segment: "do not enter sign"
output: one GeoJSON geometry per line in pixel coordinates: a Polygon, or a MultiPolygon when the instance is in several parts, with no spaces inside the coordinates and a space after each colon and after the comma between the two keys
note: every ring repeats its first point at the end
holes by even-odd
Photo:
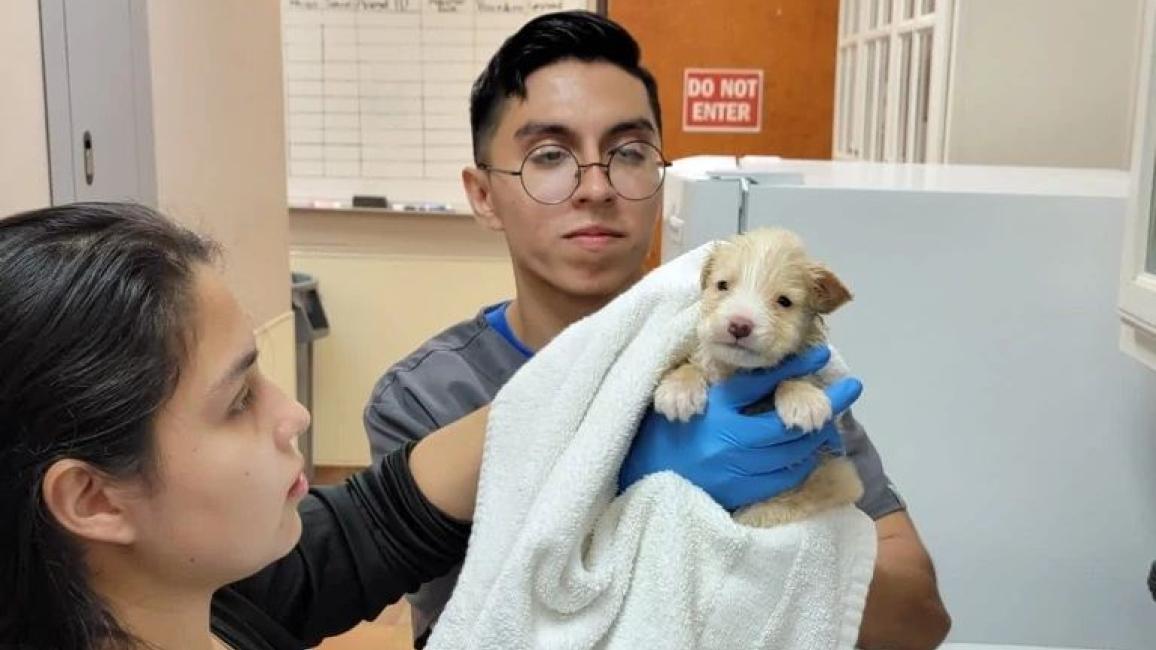
{"type": "Polygon", "coordinates": [[[684,75],[683,131],[747,132],[757,132],[761,130],[763,88],[763,71],[759,69],[719,69],[687,68],[684,75]]]}

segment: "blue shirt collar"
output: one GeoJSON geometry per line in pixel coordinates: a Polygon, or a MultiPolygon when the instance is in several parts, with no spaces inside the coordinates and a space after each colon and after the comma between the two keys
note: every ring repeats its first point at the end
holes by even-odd
{"type": "Polygon", "coordinates": [[[507,312],[510,302],[508,301],[492,306],[486,309],[484,315],[489,325],[495,330],[515,348],[524,355],[527,359],[533,356],[534,352],[527,347],[517,338],[509,324],[507,316],[507,312]]]}

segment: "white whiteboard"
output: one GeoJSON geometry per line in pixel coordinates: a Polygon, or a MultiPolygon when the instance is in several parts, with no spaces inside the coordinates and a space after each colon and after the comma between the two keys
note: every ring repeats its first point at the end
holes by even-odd
{"type": "Polygon", "coordinates": [[[347,207],[354,195],[386,196],[391,203],[441,203],[461,211],[469,210],[460,181],[461,168],[472,163],[468,104],[471,85],[503,40],[536,15],[568,9],[591,9],[597,3],[587,0],[282,0],[289,205],[347,207]]]}

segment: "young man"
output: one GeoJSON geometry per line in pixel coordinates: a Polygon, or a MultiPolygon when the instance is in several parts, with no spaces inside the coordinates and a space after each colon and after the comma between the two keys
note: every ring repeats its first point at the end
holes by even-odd
{"type": "MultiPolygon", "coordinates": [[[[638,45],[619,25],[593,14],[573,11],[534,19],[502,46],[474,85],[470,102],[476,166],[462,171],[463,182],[476,217],[483,226],[505,234],[513,263],[516,291],[513,301],[483,308],[476,317],[443,331],[385,373],[378,383],[365,412],[365,422],[375,459],[484,407],[524,362],[568,325],[598,310],[643,276],[643,264],[662,202],[661,117],[654,78],[639,65],[638,45]]],[[[945,636],[950,623],[939,597],[931,562],[863,429],[848,416],[841,427],[849,457],[855,462],[867,490],[859,507],[876,520],[880,550],[859,637],[862,648],[933,649],[945,636]]],[[[426,586],[411,598],[416,644],[421,647],[456,582],[456,573],[426,586]]]]}

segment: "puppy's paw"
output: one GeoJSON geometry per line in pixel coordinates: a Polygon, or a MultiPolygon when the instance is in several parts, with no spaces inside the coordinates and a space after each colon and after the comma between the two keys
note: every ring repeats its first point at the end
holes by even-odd
{"type": "Polygon", "coordinates": [[[781,382],[774,393],[775,408],[781,420],[789,427],[796,427],[806,432],[811,432],[819,429],[833,416],[830,401],[823,390],[805,381],[790,380],[781,382]]]}
{"type": "Polygon", "coordinates": [[[688,421],[694,416],[703,412],[707,398],[707,383],[704,375],[689,363],[667,374],[655,390],[654,401],[655,410],[672,421],[688,421]]]}

